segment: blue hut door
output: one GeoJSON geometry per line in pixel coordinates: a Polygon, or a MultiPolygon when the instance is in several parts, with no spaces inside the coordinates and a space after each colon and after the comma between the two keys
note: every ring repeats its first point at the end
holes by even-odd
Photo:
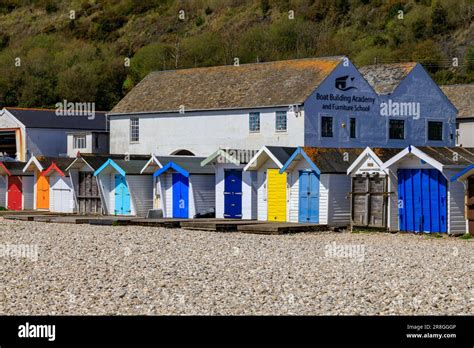
{"type": "Polygon", "coordinates": [[[300,171],[299,178],[299,222],[304,222],[319,223],[319,176],[313,171],[300,171]]]}
{"type": "Polygon", "coordinates": [[[173,218],[189,218],[189,212],[188,208],[189,204],[189,179],[183,175],[179,173],[173,173],[172,176],[173,198],[173,218]]]}
{"type": "Polygon", "coordinates": [[[398,195],[399,231],[423,232],[434,233],[442,233],[447,232],[447,180],[437,169],[400,169],[398,172],[398,195]]]}
{"type": "Polygon", "coordinates": [[[126,181],[125,176],[118,174],[115,177],[115,215],[126,215],[131,214],[130,203],[130,193],[126,181]]]}
{"type": "Polygon", "coordinates": [[[242,218],[242,170],[225,170],[224,187],[224,218],[242,218]]]}

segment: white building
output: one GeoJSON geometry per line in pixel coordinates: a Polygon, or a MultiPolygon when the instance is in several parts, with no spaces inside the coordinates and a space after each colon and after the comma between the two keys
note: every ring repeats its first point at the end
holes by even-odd
{"type": "Polygon", "coordinates": [[[411,63],[369,66],[358,70],[346,57],[327,57],[262,63],[156,72],[151,73],[136,86],[109,112],[110,130],[110,152],[114,154],[127,153],[142,154],[207,156],[220,148],[259,150],[263,145],[292,147],[301,146],[326,147],[405,147],[409,145],[454,146],[456,110],[420,64],[411,63]]]}

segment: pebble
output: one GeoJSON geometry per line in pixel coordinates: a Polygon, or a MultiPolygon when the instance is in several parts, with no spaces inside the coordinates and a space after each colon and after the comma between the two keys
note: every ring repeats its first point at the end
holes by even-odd
{"type": "Polygon", "coordinates": [[[218,233],[147,227],[74,225],[0,220],[0,244],[25,244],[38,246],[37,261],[28,258],[0,255],[0,315],[86,315],[286,315],[474,315],[473,261],[474,257],[474,240],[462,240],[454,237],[432,238],[423,235],[375,233],[324,232],[271,236],[234,233],[218,233]],[[353,251],[337,255],[328,251],[335,246],[353,251]]]}

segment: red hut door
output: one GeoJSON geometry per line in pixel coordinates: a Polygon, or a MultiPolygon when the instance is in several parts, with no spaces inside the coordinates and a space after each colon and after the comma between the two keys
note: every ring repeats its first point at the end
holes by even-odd
{"type": "Polygon", "coordinates": [[[8,209],[11,210],[21,210],[22,208],[22,183],[19,177],[17,176],[10,176],[8,179],[8,209]]]}

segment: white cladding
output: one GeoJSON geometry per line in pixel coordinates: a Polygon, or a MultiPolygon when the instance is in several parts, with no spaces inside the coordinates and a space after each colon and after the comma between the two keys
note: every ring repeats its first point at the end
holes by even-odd
{"type": "Polygon", "coordinates": [[[73,191],[69,176],[62,176],[58,174],[52,174],[50,177],[50,211],[55,212],[72,213],[74,209],[75,204],[74,203],[73,191]]]}
{"type": "Polygon", "coordinates": [[[149,210],[153,208],[153,179],[152,175],[126,175],[126,181],[129,189],[131,202],[131,207],[132,215],[142,216],[146,216],[149,210]]]}
{"type": "Polygon", "coordinates": [[[34,177],[32,176],[23,176],[22,179],[23,201],[23,209],[30,209],[28,210],[34,209],[34,177]]]}
{"type": "MultiPolygon", "coordinates": [[[[351,186],[351,178],[345,174],[323,174],[319,177],[320,181],[319,190],[319,224],[335,226],[347,226],[350,222],[350,200],[348,197],[351,186]]],[[[288,174],[288,181],[290,188],[290,195],[288,207],[289,222],[299,222],[299,171],[304,170],[312,170],[308,163],[304,159],[300,159],[298,162],[288,174]]]]}
{"type": "Polygon", "coordinates": [[[3,175],[0,175],[0,207],[2,207],[6,208],[7,206],[6,194],[7,192],[7,176],[3,175]]]}
{"type": "MultiPolygon", "coordinates": [[[[201,213],[215,207],[215,197],[216,193],[215,184],[215,175],[194,174],[190,174],[189,179],[189,189],[188,193],[189,203],[188,207],[189,209],[189,218],[193,218],[197,213],[201,213]]],[[[156,182],[156,191],[164,193],[165,194],[161,194],[161,205],[162,203],[164,217],[169,218],[173,218],[173,201],[172,172],[169,171],[159,176],[156,182]]]]}

